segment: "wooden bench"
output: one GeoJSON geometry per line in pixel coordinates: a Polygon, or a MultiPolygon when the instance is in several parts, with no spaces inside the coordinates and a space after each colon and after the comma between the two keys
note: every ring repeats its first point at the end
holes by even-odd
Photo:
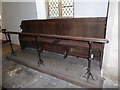
{"type": "MultiPolygon", "coordinates": [[[[92,60],[99,60],[100,64],[100,68],[102,64],[102,59],[104,47],[105,42],[106,43],[108,43],[108,40],[105,39],[106,29],[106,18],[66,18],[64,19],[56,19],[38,20],[28,20],[22,21],[21,26],[22,32],[5,32],[8,33],[8,36],[10,40],[10,34],[19,34],[19,38],[21,47],[21,49],[25,49],[27,47],[37,48],[38,52],[39,59],[38,64],[43,64],[43,60],[41,58],[41,54],[42,50],[44,50],[64,54],[64,59],[65,57],[66,59],[67,55],[72,55],[78,57],[86,58],[88,61],[88,65],[87,72],[85,75],[86,77],[86,74],[88,79],[91,75],[92,79],[93,77],[90,70],[91,59],[92,60]],[[41,50],[38,49],[42,48],[41,49],[41,50]]],[[[12,51],[14,54],[13,48],[12,51]]],[[[12,48],[12,43],[11,46],[12,48]]]]}
{"type": "MultiPolygon", "coordinates": [[[[20,26],[22,30],[22,32],[27,33],[31,33],[36,34],[34,33],[41,34],[60,35],[67,36],[81,37],[92,38],[98,38],[105,39],[106,29],[106,18],[104,17],[100,17],[96,18],[97,17],[93,18],[70,18],[58,19],[54,19],[36,20],[24,20],[22,21],[20,26]]],[[[66,47],[66,45],[64,46],[61,45],[61,43],[65,43],[63,41],[59,43],[60,45],[61,46],[55,45],[49,45],[52,40],[50,39],[45,39],[43,38],[39,41],[42,41],[41,45],[40,45],[44,50],[58,53],[63,54],[65,53],[65,48],[69,51],[71,52],[68,52],[68,55],[72,55],[78,57],[87,57],[88,53],[88,48],[82,48],[87,45],[84,43],[78,44],[81,45],[80,50],[79,49],[66,47]]],[[[29,37],[25,35],[20,35],[19,37],[21,48],[24,49],[27,47],[30,47],[35,48],[35,47],[34,43],[28,41],[31,39],[27,39],[29,37]],[[26,37],[27,41],[24,41],[23,38],[24,38],[26,37]]],[[[93,51],[95,60],[97,60],[102,63],[102,58],[104,47],[105,46],[97,43],[94,43],[94,46],[92,47],[97,47],[101,50],[95,50],[93,51]]],[[[73,43],[75,42],[70,41],[69,43],[73,43]]],[[[76,46],[76,45],[73,45],[73,47],[76,46]]],[[[77,42],[75,43],[76,44],[77,44],[77,42]]]]}

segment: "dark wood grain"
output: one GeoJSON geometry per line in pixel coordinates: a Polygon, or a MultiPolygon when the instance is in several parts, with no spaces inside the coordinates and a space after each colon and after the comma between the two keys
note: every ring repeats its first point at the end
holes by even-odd
{"type": "Polygon", "coordinates": [[[69,36],[59,35],[43,34],[34,33],[30,33],[18,32],[17,32],[12,32],[10,31],[5,33],[15,34],[19,34],[33,36],[38,36],[42,37],[53,38],[62,39],[67,40],[65,39],[70,40],[83,41],[87,42],[85,41],[90,42],[104,43],[108,43],[109,41],[105,39],[98,38],[94,38],[82,37],[69,36]]]}
{"type": "Polygon", "coordinates": [[[49,37],[54,38],[63,39],[72,40],[81,41],[86,42],[84,41],[91,42],[104,43],[108,43],[109,41],[105,39],[98,38],[84,37],[80,37],[70,36],[56,35],[44,34],[40,34],[40,36],[46,37],[51,38],[49,37]]]}
{"type": "MultiPolygon", "coordinates": [[[[106,18],[102,17],[96,17],[94,18],[71,18],[57,19],[53,19],[35,20],[24,20],[22,21],[20,26],[22,30],[22,33],[27,33],[25,34],[20,34],[19,36],[20,44],[23,49],[27,47],[34,47],[34,43],[23,41],[23,37],[24,38],[29,36],[29,33],[33,33],[31,34],[36,35],[41,34],[42,37],[49,37],[59,39],[59,38],[66,39],[80,40],[82,41],[84,37],[84,41],[90,41],[95,42],[93,45],[93,47],[101,47],[100,48],[100,50],[94,51],[95,57],[96,58],[101,59],[101,54],[100,56],[99,51],[103,52],[104,48],[104,43],[108,43],[108,41],[104,38],[105,36],[106,28],[106,18]],[[98,42],[101,44],[98,46],[98,45],[97,41],[98,42]],[[27,34],[28,36],[26,36],[27,34]]],[[[88,54],[86,53],[88,49],[88,48],[79,47],[81,48],[80,50],[73,48],[71,49],[70,47],[62,46],[52,45],[48,45],[51,43],[43,43],[43,42],[39,45],[44,48],[44,50],[60,53],[64,53],[65,50],[68,49],[70,55],[77,56],[87,56],[88,54]]],[[[82,45],[84,45],[83,43],[82,45]]]]}

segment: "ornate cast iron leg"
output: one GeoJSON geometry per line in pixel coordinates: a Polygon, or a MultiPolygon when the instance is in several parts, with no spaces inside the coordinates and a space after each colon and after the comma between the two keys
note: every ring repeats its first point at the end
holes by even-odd
{"type": "Polygon", "coordinates": [[[93,80],[94,80],[93,76],[91,72],[91,61],[93,58],[92,54],[93,56],[92,51],[92,43],[94,42],[88,42],[89,46],[89,52],[87,60],[88,60],[88,64],[87,71],[83,77],[85,77],[87,78],[87,81],[89,81],[90,75],[93,80]],[[86,76],[87,76],[88,77],[86,77],[86,76]]]}
{"type": "Polygon", "coordinates": [[[44,65],[44,63],[42,59],[41,58],[41,54],[42,50],[39,50],[39,46],[38,43],[39,45],[38,41],[38,37],[39,36],[35,37],[36,41],[36,45],[38,53],[39,58],[38,63],[38,67],[40,64],[44,65]]]}
{"type": "Polygon", "coordinates": [[[15,53],[11,42],[11,38],[9,33],[7,33],[8,37],[8,39],[10,42],[9,41],[12,53],[10,54],[15,55],[15,53]]]}

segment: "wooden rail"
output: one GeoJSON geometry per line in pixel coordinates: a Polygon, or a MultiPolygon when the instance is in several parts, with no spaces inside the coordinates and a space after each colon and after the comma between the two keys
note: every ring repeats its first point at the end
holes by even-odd
{"type": "Polygon", "coordinates": [[[38,36],[50,38],[62,39],[71,40],[80,41],[93,42],[101,43],[106,44],[104,43],[108,43],[110,42],[106,39],[96,38],[82,37],[69,36],[59,35],[45,34],[29,33],[21,32],[13,32],[9,31],[4,33],[16,34],[29,35],[34,36],[38,36]]]}

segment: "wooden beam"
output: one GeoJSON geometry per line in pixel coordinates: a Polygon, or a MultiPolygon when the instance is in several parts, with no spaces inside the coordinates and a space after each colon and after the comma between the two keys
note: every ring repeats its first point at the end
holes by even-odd
{"type": "Polygon", "coordinates": [[[90,42],[103,43],[104,44],[110,42],[106,39],[97,38],[85,37],[81,37],[69,36],[59,35],[45,34],[29,33],[19,32],[12,32],[8,31],[10,32],[6,32],[4,33],[17,34],[28,35],[33,36],[37,36],[51,38],[62,39],[66,40],[70,40],[81,41],[90,42]]]}

